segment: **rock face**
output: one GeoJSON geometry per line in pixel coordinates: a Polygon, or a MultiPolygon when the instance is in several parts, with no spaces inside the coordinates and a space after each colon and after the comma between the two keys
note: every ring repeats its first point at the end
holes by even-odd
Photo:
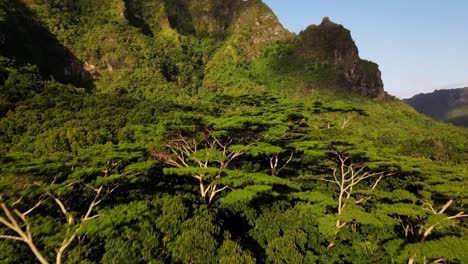
{"type": "Polygon", "coordinates": [[[468,127],[468,87],[463,88],[443,90],[437,90],[431,93],[425,94],[419,94],[409,99],[403,99],[417,111],[436,120],[448,122],[460,126],[468,127]]]}
{"type": "Polygon", "coordinates": [[[248,57],[258,57],[266,46],[275,42],[288,40],[293,38],[296,36],[283,27],[276,16],[269,7],[260,1],[253,0],[246,6],[244,8],[235,22],[232,29],[233,33],[238,35],[240,44],[239,46],[248,57]]]}
{"type": "Polygon", "coordinates": [[[203,37],[207,36],[212,37],[221,38],[225,38],[234,18],[250,3],[239,0],[125,0],[126,14],[131,23],[145,30],[154,34],[163,29],[166,24],[182,35],[195,35],[203,37]]]}
{"type": "Polygon", "coordinates": [[[249,46],[256,50],[247,50],[248,55],[256,55],[261,49],[262,45],[293,37],[293,34],[287,31],[281,24],[270,8],[259,0],[241,1],[243,0],[126,0],[126,14],[129,20],[134,24],[146,30],[156,33],[164,28],[164,24],[168,24],[171,28],[176,30],[179,34],[186,35],[195,35],[203,37],[207,36],[221,39],[225,39],[235,34],[240,34],[245,36],[246,46],[249,46]]]}
{"type": "Polygon", "coordinates": [[[185,3],[190,14],[192,23],[196,33],[199,35],[205,35],[219,37],[225,37],[234,19],[239,13],[248,4],[242,1],[234,0],[186,0],[185,3]]]}
{"type": "Polygon", "coordinates": [[[382,98],[385,94],[381,78],[381,74],[377,64],[364,60],[360,59],[358,50],[351,36],[350,31],[346,29],[342,26],[331,22],[329,18],[325,17],[320,25],[311,25],[299,34],[299,44],[297,50],[306,63],[329,63],[334,64],[337,68],[339,73],[338,80],[349,89],[362,95],[374,98],[382,98]]]}

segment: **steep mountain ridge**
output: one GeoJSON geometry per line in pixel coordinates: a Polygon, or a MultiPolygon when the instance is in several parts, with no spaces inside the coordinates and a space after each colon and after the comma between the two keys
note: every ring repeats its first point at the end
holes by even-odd
{"type": "MultiPolygon", "coordinates": [[[[94,76],[94,82],[97,90],[107,92],[117,92],[136,93],[140,96],[149,92],[117,85],[115,81],[124,82],[144,73],[160,86],[169,87],[197,87],[211,91],[235,93],[248,91],[252,87],[270,89],[270,85],[246,72],[251,72],[251,67],[261,61],[269,47],[279,44],[279,49],[291,49],[297,68],[288,69],[289,65],[283,65],[283,72],[289,71],[296,79],[299,73],[303,74],[302,81],[290,82],[288,89],[298,89],[306,87],[340,86],[361,95],[373,98],[383,98],[385,95],[378,65],[359,58],[358,50],[349,31],[325,18],[319,26],[312,25],[298,35],[291,33],[284,28],[270,8],[260,0],[243,1],[239,0],[205,0],[201,1],[189,0],[178,1],[172,0],[106,0],[97,2],[88,0],[66,1],[29,0],[24,2],[35,15],[37,21],[50,31],[63,46],[73,54],[86,71],[82,73],[77,69],[71,70],[75,75],[86,74],[94,76]],[[317,74],[309,69],[329,69],[329,75],[335,75],[327,79],[327,85],[313,77],[305,76],[317,74]],[[210,50],[209,54],[203,54],[202,60],[193,56],[193,50],[201,45],[204,50],[210,50]],[[198,72],[198,79],[187,79],[185,75],[193,75],[193,70],[198,72]],[[245,84],[237,84],[239,77],[245,80],[245,84]]],[[[60,64],[46,66],[51,67],[63,68],[60,64]]],[[[142,86],[152,86],[149,82],[142,86]]],[[[152,94],[158,91],[152,89],[152,94]]]]}
{"type": "Polygon", "coordinates": [[[460,126],[468,127],[468,87],[464,88],[439,90],[437,90],[431,93],[419,94],[404,100],[419,112],[436,120],[448,122],[460,126]]]}

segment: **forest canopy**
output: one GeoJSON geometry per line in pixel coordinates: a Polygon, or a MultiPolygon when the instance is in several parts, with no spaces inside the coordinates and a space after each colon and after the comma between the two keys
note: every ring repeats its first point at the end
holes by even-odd
{"type": "Polygon", "coordinates": [[[404,102],[381,93],[375,85],[366,92],[355,87],[373,79],[376,65],[351,58],[336,64],[327,55],[328,50],[352,45],[329,40],[350,41],[349,31],[329,21],[303,34],[308,42],[290,37],[269,39],[264,32],[274,22],[269,10],[261,1],[208,1],[208,12],[194,1],[87,1],[0,1],[0,263],[453,263],[468,262],[467,191],[468,130],[431,120],[417,113],[404,102]],[[357,67],[364,79],[345,80],[348,67],[357,67]],[[256,14],[262,19],[260,29],[254,27],[256,14]],[[315,50],[301,51],[306,44],[315,50]],[[251,47],[252,35],[258,46],[251,47]],[[329,39],[321,38],[330,29],[329,39]]]}

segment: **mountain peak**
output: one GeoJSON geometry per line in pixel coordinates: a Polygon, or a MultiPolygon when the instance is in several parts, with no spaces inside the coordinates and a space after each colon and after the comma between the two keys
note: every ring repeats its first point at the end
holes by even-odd
{"type": "Polygon", "coordinates": [[[329,63],[335,65],[339,73],[338,80],[349,89],[362,95],[374,98],[381,98],[385,96],[381,74],[377,64],[360,58],[358,49],[351,35],[350,31],[339,24],[334,23],[328,17],[324,17],[320,25],[311,25],[299,34],[300,45],[298,51],[303,57],[306,63],[329,63]]]}
{"type": "Polygon", "coordinates": [[[271,9],[261,1],[249,1],[249,5],[241,12],[234,23],[233,32],[239,40],[240,45],[239,46],[248,57],[258,57],[267,45],[279,41],[283,41],[294,38],[294,34],[285,29],[271,9]]]}
{"type": "Polygon", "coordinates": [[[325,16],[322,20],[322,23],[320,24],[324,25],[332,23],[329,17],[325,16]]]}

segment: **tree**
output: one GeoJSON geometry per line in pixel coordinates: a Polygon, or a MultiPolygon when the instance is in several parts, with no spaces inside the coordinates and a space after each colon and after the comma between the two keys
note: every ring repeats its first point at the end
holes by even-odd
{"type": "Polygon", "coordinates": [[[65,231],[62,236],[62,240],[55,249],[56,254],[55,262],[59,264],[63,262],[64,253],[78,236],[85,223],[100,216],[95,212],[97,207],[103,200],[123,183],[122,179],[127,179],[132,178],[137,175],[130,172],[116,173],[117,167],[121,161],[109,161],[102,177],[97,177],[92,184],[86,184],[86,187],[92,189],[94,194],[92,199],[83,212],[71,211],[64,202],[65,199],[60,198],[56,193],[65,192],[72,190],[77,186],[79,180],[73,179],[64,182],[60,184],[53,183],[47,186],[41,186],[41,191],[45,192],[38,198],[36,203],[28,209],[21,211],[20,207],[23,197],[9,204],[1,199],[3,195],[0,195],[0,206],[3,212],[3,216],[0,216],[0,223],[4,225],[9,231],[17,235],[4,234],[0,235],[0,238],[8,240],[20,241],[26,243],[39,262],[45,264],[49,262],[44,254],[38,248],[37,244],[32,235],[32,223],[29,219],[29,215],[47,201],[52,200],[58,208],[65,219],[64,227],[65,231]],[[75,216],[81,214],[80,218],[75,216]]]}
{"type": "Polygon", "coordinates": [[[223,173],[232,161],[243,154],[241,151],[233,150],[232,152],[229,148],[233,140],[229,138],[225,141],[209,133],[203,136],[201,140],[194,138],[188,138],[179,133],[176,138],[167,142],[165,146],[170,153],[163,152],[155,150],[151,152],[152,157],[166,164],[176,167],[176,169],[166,170],[167,172],[182,175],[189,175],[198,180],[201,198],[211,204],[217,194],[229,188],[228,184],[220,188],[220,183],[223,173]]]}
{"type": "MultiPolygon", "coordinates": [[[[358,184],[367,179],[376,178],[376,180],[370,185],[371,191],[375,189],[380,181],[386,176],[391,174],[384,172],[376,172],[368,171],[366,166],[362,164],[353,163],[348,155],[337,151],[331,151],[338,158],[338,167],[332,167],[332,177],[324,178],[315,178],[315,179],[335,184],[339,189],[339,193],[337,199],[337,215],[335,223],[335,230],[334,237],[328,246],[329,249],[335,245],[334,239],[341,229],[347,226],[348,222],[343,219],[344,210],[346,206],[350,206],[351,202],[352,202],[351,197],[353,193],[353,190],[358,184]]],[[[354,203],[356,206],[366,200],[366,198],[362,198],[354,203]]]]}
{"type": "Polygon", "coordinates": [[[276,177],[292,160],[294,155],[294,150],[290,154],[286,154],[287,150],[282,148],[278,146],[275,146],[265,142],[260,142],[253,145],[245,146],[246,147],[237,148],[254,157],[263,156],[268,160],[269,168],[270,166],[271,175],[276,177]]]}
{"type": "MultiPolygon", "coordinates": [[[[441,227],[445,226],[450,225],[455,221],[462,218],[468,217],[468,214],[461,212],[451,215],[446,215],[445,212],[454,204],[454,200],[451,199],[445,203],[440,210],[436,210],[430,203],[426,202],[423,204],[423,208],[431,213],[426,224],[420,225],[417,234],[419,238],[419,243],[424,243],[427,239],[437,227],[441,227]]],[[[416,254],[412,253],[414,254],[408,259],[408,264],[412,264],[415,263],[416,254]]],[[[444,259],[438,259],[432,263],[445,263],[444,259]]],[[[418,256],[421,258],[426,258],[426,256],[418,256]]]]}

